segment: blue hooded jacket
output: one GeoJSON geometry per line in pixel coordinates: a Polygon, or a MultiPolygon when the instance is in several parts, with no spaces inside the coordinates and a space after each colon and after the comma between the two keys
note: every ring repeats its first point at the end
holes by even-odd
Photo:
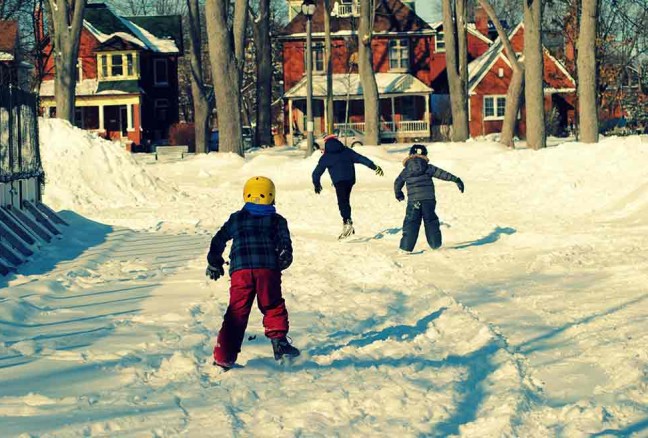
{"type": "Polygon", "coordinates": [[[359,154],[352,149],[347,147],[336,138],[332,138],[325,142],[325,151],[313,172],[312,177],[313,184],[317,186],[321,185],[320,181],[321,177],[325,170],[328,170],[332,181],[334,185],[345,180],[354,184],[356,180],[355,169],[355,163],[363,164],[374,171],[377,167],[371,160],[359,154]]]}

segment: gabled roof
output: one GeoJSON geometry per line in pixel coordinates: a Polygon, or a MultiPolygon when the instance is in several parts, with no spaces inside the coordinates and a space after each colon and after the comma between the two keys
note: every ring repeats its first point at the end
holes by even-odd
{"type": "MultiPolygon", "coordinates": [[[[490,45],[494,42],[482,33],[478,31],[474,23],[468,23],[466,27],[469,34],[470,34],[490,45]]],[[[429,24],[437,32],[443,28],[443,21],[437,21],[429,24]]]]}
{"type": "Polygon", "coordinates": [[[0,61],[14,61],[16,46],[18,42],[18,25],[17,21],[9,20],[0,20],[0,61]]]}
{"type": "MultiPolygon", "coordinates": [[[[374,24],[374,35],[393,33],[431,33],[432,29],[426,22],[400,0],[381,0],[378,5],[376,12],[374,24]]],[[[348,35],[356,32],[359,25],[359,17],[331,17],[331,34],[348,35]]],[[[279,33],[283,38],[302,37],[306,36],[306,17],[300,13],[279,33]]],[[[316,12],[312,19],[312,34],[324,34],[324,0],[315,0],[316,6],[316,12]]]]}
{"type": "Polygon", "coordinates": [[[84,26],[103,46],[109,42],[113,46],[116,38],[122,40],[125,46],[142,50],[147,50],[158,53],[179,54],[183,52],[182,35],[182,25],[180,16],[157,16],[135,17],[123,17],[119,15],[104,3],[92,3],[87,5],[84,20],[84,26]]]}
{"type": "MultiPolygon", "coordinates": [[[[504,51],[504,46],[498,37],[493,44],[483,55],[471,62],[468,66],[468,76],[469,74],[468,87],[469,93],[472,93],[477,86],[491,69],[495,63],[500,58],[510,66],[508,59],[504,51]]],[[[575,81],[560,61],[553,57],[543,45],[544,56],[546,65],[547,60],[555,65],[560,72],[564,75],[564,80],[560,81],[556,80],[555,83],[545,83],[545,91],[572,91],[575,87],[575,81]]],[[[509,34],[509,40],[512,40],[519,31],[524,29],[523,23],[519,23],[509,34]]]]}

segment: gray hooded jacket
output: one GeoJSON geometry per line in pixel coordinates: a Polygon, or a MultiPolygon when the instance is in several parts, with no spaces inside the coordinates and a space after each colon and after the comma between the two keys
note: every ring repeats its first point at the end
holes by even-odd
{"type": "Polygon", "coordinates": [[[407,194],[408,202],[414,202],[428,200],[435,200],[435,190],[432,178],[437,178],[443,180],[456,182],[460,179],[450,173],[430,164],[428,158],[423,155],[411,155],[406,158],[403,163],[405,167],[396,179],[394,185],[395,196],[399,200],[403,200],[404,196],[402,190],[404,185],[407,184],[407,194]]]}

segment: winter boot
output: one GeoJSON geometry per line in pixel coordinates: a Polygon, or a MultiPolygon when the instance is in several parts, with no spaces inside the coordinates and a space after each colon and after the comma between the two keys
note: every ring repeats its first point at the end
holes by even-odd
{"type": "Polygon", "coordinates": [[[292,346],[286,337],[278,338],[271,339],[274,355],[275,360],[280,360],[285,356],[292,357],[296,357],[300,355],[300,351],[296,348],[292,346]]]}
{"type": "Polygon", "coordinates": [[[355,234],[355,229],[354,231],[353,223],[351,219],[347,219],[344,223],[342,233],[340,234],[338,239],[341,240],[346,238],[353,234],[355,234]]]}

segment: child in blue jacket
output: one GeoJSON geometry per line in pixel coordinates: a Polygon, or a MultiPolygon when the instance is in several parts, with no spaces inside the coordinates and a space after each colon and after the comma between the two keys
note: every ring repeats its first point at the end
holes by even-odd
{"type": "Polygon", "coordinates": [[[355,168],[356,163],[362,164],[375,171],[376,175],[383,176],[383,170],[369,159],[347,147],[333,135],[330,135],[325,138],[325,145],[323,154],[313,172],[312,177],[315,193],[318,194],[322,192],[321,177],[326,170],[328,170],[336,192],[340,214],[343,221],[343,230],[338,239],[343,239],[355,233],[353,225],[351,214],[350,196],[354,185],[356,181],[355,168]]]}
{"type": "Polygon", "coordinates": [[[464,185],[461,179],[429,163],[427,147],[416,144],[411,147],[408,157],[403,162],[404,168],[395,181],[394,186],[395,196],[398,201],[402,201],[406,198],[402,191],[404,185],[407,185],[408,200],[405,218],[403,224],[403,233],[400,245],[400,249],[407,252],[412,252],[416,244],[422,220],[425,227],[425,232],[428,243],[432,249],[438,249],[442,244],[442,240],[439,219],[435,212],[436,202],[433,178],[455,182],[462,193],[464,192],[464,185]]]}

